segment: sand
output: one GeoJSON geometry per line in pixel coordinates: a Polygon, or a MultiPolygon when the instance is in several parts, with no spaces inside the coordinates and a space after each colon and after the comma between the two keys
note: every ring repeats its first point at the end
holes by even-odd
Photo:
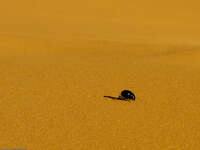
{"type": "Polygon", "coordinates": [[[200,150],[200,144],[200,55],[200,39],[199,2],[194,0],[188,1],[160,1],[156,0],[150,1],[145,0],[139,1],[105,1],[94,1],[90,0],[82,1],[68,1],[60,0],[54,1],[40,0],[24,1],[26,0],[10,1],[1,1],[0,10],[0,114],[0,148],[20,148],[28,150],[114,150],[200,150]],[[105,98],[102,96],[118,96],[123,89],[132,90],[136,96],[136,101],[129,102],[105,98]]]}

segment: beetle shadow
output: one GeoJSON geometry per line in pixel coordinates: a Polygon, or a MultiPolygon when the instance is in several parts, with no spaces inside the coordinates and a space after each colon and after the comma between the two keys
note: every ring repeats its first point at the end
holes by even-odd
{"type": "Polygon", "coordinates": [[[108,98],[114,100],[126,101],[131,102],[130,100],[126,99],[123,98],[119,96],[120,97],[107,96],[103,96],[106,98],[108,98]]]}

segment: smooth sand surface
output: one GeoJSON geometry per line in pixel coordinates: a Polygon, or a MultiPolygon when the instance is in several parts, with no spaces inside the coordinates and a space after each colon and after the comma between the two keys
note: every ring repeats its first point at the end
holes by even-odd
{"type": "Polygon", "coordinates": [[[88,0],[84,1],[46,0],[9,0],[1,2],[0,9],[0,148],[23,148],[27,150],[136,150],[200,150],[200,20],[199,1],[182,1],[176,0],[172,1],[144,0],[138,1],[126,0],[108,1],[104,0],[100,1],[88,0]],[[119,96],[122,89],[130,89],[136,94],[136,101],[129,102],[110,99],[102,96],[119,96]]]}

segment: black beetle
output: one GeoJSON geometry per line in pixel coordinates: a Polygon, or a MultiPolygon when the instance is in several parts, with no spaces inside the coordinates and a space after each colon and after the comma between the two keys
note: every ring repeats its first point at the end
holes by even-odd
{"type": "Polygon", "coordinates": [[[134,93],[129,90],[124,90],[120,93],[122,94],[118,97],[108,96],[104,96],[104,97],[113,99],[122,100],[129,100],[127,101],[131,100],[135,100],[136,98],[137,97],[133,94],[134,93]]]}
{"type": "Polygon", "coordinates": [[[121,96],[119,96],[119,99],[125,100],[126,99],[130,99],[135,100],[136,98],[134,94],[129,90],[124,90],[121,92],[121,96]]]}

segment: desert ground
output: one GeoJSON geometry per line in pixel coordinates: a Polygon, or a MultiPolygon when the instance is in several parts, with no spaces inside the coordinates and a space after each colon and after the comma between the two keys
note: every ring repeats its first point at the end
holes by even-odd
{"type": "Polygon", "coordinates": [[[187,1],[172,0],[168,1],[149,0],[126,0],[95,1],[89,0],[84,1],[46,0],[9,0],[1,2],[0,9],[0,141],[0,150],[6,148],[10,150],[18,148],[25,150],[134,150],[200,150],[200,144],[200,23],[199,19],[200,13],[199,7],[200,2],[195,0],[187,1]],[[136,100],[130,102],[110,99],[103,96],[119,97],[120,92],[127,88],[136,94],[136,100]]]}

